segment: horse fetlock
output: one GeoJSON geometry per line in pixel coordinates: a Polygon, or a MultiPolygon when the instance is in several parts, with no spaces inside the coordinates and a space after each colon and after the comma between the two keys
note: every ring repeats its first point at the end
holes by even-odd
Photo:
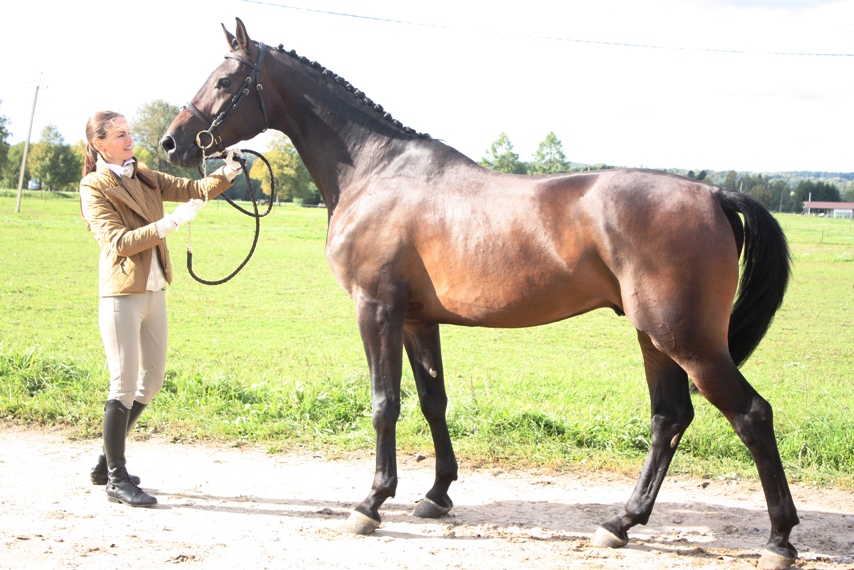
{"type": "Polygon", "coordinates": [[[769,539],[765,546],[765,550],[775,552],[780,555],[792,558],[798,558],[798,550],[789,542],[788,538],[791,531],[782,532],[772,529],[769,539]]]}
{"type": "Polygon", "coordinates": [[[446,484],[445,491],[450,486],[451,482],[458,480],[458,466],[456,460],[436,460],[436,482],[434,486],[442,484],[446,484]]]}
{"type": "Polygon", "coordinates": [[[372,504],[378,508],[386,499],[395,497],[398,480],[398,476],[384,476],[378,473],[374,480],[374,483],[371,494],[372,504]]]}
{"type": "Polygon", "coordinates": [[[400,415],[401,406],[399,401],[386,401],[379,405],[375,405],[372,411],[372,422],[373,426],[378,433],[378,441],[379,439],[379,432],[389,430],[395,427],[400,415]]]}
{"type": "Polygon", "coordinates": [[[443,486],[440,488],[435,487],[425,494],[425,499],[429,500],[440,506],[449,510],[453,507],[453,503],[447,492],[447,486],[443,486]]]}

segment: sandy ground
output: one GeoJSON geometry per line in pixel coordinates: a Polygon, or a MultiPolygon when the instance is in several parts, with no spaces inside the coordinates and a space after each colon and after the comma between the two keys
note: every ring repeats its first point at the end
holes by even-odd
{"type": "MultiPolygon", "coordinates": [[[[355,503],[367,494],[374,473],[371,456],[329,461],[320,454],[267,454],[258,449],[168,443],[154,439],[128,442],[129,469],[143,478],[142,487],[160,499],[157,509],[138,509],[107,502],[103,487],[90,486],[87,475],[99,443],[70,441],[63,432],[0,427],[0,567],[4,569],[38,568],[141,569],[181,565],[186,568],[455,568],[494,570],[508,568],[662,569],[677,568],[754,569],[770,528],[760,487],[754,482],[667,478],[649,525],[635,528],[628,547],[616,550],[594,548],[587,543],[597,524],[616,513],[628,497],[635,482],[623,476],[464,469],[450,491],[456,505],[450,516],[435,520],[412,518],[410,510],[432,483],[432,460],[401,456],[398,496],[385,504],[383,525],[371,537],[344,535],[337,530],[355,503]]],[[[854,569],[854,496],[852,492],[794,486],[793,492],[802,521],[791,537],[802,553],[797,567],[816,569],[854,569]]]]}

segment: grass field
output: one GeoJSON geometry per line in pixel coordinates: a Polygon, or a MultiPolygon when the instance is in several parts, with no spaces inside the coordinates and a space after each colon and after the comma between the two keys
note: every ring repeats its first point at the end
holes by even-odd
{"type": "MultiPolygon", "coordinates": [[[[272,452],[300,446],[325,448],[330,452],[373,447],[367,368],[351,301],[335,283],[324,258],[326,210],[288,205],[279,206],[264,221],[256,255],[243,272],[225,286],[209,287],[197,284],[180,268],[168,293],[170,344],[165,387],[135,428],[140,433],[160,433],[178,440],[214,439],[265,444],[272,452]]],[[[450,404],[447,416],[461,463],[564,468],[579,466],[637,472],[648,447],[649,405],[641,358],[632,326],[609,311],[600,311],[544,327],[516,330],[443,327],[443,351],[450,404]]],[[[0,194],[0,420],[68,426],[80,437],[97,437],[109,382],[97,322],[97,245],[80,218],[76,194],[26,193],[20,214],[13,214],[14,195],[0,194]]],[[[795,266],[788,296],[764,341],[742,369],[746,376],[774,408],[778,440],[790,479],[854,488],[854,222],[783,214],[780,221],[791,243],[795,266]]],[[[718,477],[756,477],[750,457],[723,417],[700,396],[695,396],[696,418],[683,439],[671,471],[718,477]]],[[[253,221],[217,200],[192,225],[195,271],[208,280],[225,276],[242,260],[251,242],[253,221]]],[[[433,451],[428,431],[419,411],[410,372],[403,379],[403,409],[398,430],[398,447],[401,453],[433,451]]],[[[182,229],[168,238],[174,263],[181,268],[187,235],[182,229]]]]}

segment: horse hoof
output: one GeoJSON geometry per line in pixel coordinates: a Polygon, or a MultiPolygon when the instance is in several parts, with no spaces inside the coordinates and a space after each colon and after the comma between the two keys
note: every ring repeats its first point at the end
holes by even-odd
{"type": "Polygon", "coordinates": [[[380,526],[380,522],[364,515],[354,510],[339,530],[344,533],[367,535],[371,534],[380,526]]]}
{"type": "Polygon", "coordinates": [[[593,546],[609,548],[619,548],[624,546],[629,542],[619,537],[602,527],[598,527],[591,539],[591,543],[593,546]]]}
{"type": "Polygon", "coordinates": [[[413,512],[413,515],[420,518],[438,518],[445,515],[450,511],[452,507],[443,507],[430,499],[425,497],[417,504],[413,512]]]}
{"type": "Polygon", "coordinates": [[[793,566],[796,562],[796,559],[781,555],[766,549],[763,553],[759,561],[757,566],[759,570],[786,570],[793,566]]]}

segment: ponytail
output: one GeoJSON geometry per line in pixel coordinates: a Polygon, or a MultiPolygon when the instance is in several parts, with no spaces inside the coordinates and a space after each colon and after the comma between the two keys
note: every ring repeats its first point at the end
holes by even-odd
{"type": "Polygon", "coordinates": [[[95,171],[97,167],[97,163],[98,153],[94,146],[90,143],[87,143],[85,150],[84,162],[82,175],[83,177],[95,171]]]}

